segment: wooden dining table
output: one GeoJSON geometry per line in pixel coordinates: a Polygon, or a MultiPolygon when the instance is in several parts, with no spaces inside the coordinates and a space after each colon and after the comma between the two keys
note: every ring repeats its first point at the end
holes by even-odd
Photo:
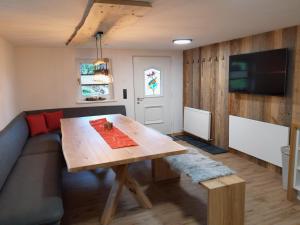
{"type": "Polygon", "coordinates": [[[154,168],[160,165],[159,161],[164,157],[185,153],[187,148],[173,141],[171,138],[130,118],[119,114],[109,115],[61,119],[62,143],[62,147],[64,156],[67,166],[69,172],[77,172],[89,170],[93,170],[99,168],[110,168],[115,172],[116,176],[106,203],[100,222],[101,225],[105,225],[109,224],[116,210],[121,194],[123,187],[127,187],[143,208],[151,208],[152,204],[136,180],[128,174],[128,168],[129,165],[139,161],[148,160],[152,160],[152,166],[153,176],[159,176],[165,171],[160,168],[154,168]],[[138,144],[135,146],[113,149],[109,146],[99,133],[90,125],[90,121],[100,119],[105,118],[135,142],[138,144]]]}

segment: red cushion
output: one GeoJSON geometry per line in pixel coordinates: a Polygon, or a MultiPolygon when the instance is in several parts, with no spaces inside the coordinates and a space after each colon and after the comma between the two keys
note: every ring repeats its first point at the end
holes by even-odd
{"type": "Polygon", "coordinates": [[[46,122],[43,114],[31,114],[33,115],[29,115],[25,118],[27,119],[30,130],[31,136],[35,136],[39,134],[47,133],[48,131],[46,124],[46,122]]]}
{"type": "Polygon", "coordinates": [[[54,112],[45,112],[44,114],[46,121],[47,126],[50,131],[56,130],[60,128],[60,119],[63,118],[63,111],[56,111],[54,112]]]}

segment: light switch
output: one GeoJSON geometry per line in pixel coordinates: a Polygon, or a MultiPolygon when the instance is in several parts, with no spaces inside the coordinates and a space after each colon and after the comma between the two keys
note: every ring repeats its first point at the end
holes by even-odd
{"type": "Polygon", "coordinates": [[[123,89],[123,99],[127,99],[127,89],[123,89]]]}

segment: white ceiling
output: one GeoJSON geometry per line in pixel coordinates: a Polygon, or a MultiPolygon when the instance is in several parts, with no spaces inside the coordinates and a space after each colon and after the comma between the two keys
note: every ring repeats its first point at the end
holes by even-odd
{"type": "MultiPolygon", "coordinates": [[[[105,43],[107,47],[116,48],[161,49],[178,49],[189,48],[232,39],[294,25],[300,24],[300,0],[152,0],[153,7],[144,17],[139,19],[137,23],[128,27],[118,27],[112,36],[105,43]],[[174,46],[171,41],[176,38],[193,38],[193,44],[186,46],[174,46]]],[[[0,0],[0,35],[18,46],[45,46],[58,47],[63,46],[80,20],[88,0],[0,0]]]]}
{"type": "Polygon", "coordinates": [[[64,44],[80,20],[87,3],[87,0],[0,0],[0,35],[13,43],[17,45],[42,46],[64,46],[64,44]]]}

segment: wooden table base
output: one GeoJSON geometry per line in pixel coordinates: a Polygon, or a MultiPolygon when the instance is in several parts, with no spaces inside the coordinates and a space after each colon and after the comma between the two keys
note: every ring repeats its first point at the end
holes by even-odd
{"type": "Polygon", "coordinates": [[[148,209],[152,208],[152,204],[148,198],[144,193],[139,185],[135,179],[129,176],[128,171],[128,165],[122,165],[112,168],[116,175],[115,181],[112,187],[107,201],[105,207],[100,223],[101,225],[105,225],[109,224],[112,219],[117,207],[122,191],[123,186],[125,185],[133,195],[136,199],[144,208],[148,208],[148,209]]]}

